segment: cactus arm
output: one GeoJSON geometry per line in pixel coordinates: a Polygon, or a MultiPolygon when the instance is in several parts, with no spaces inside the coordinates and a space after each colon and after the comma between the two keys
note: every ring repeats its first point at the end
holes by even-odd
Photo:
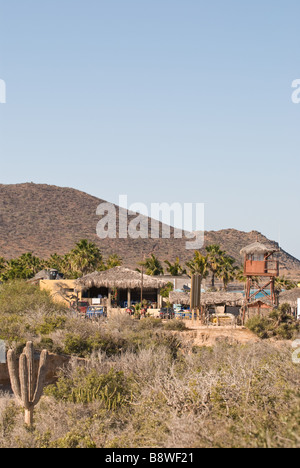
{"type": "Polygon", "coordinates": [[[15,353],[14,351],[10,349],[7,354],[7,360],[10,379],[13,392],[19,404],[22,404],[21,395],[20,382],[18,372],[18,364],[15,353]]]}
{"type": "Polygon", "coordinates": [[[21,396],[23,407],[27,410],[31,409],[30,408],[29,394],[28,383],[28,370],[27,357],[25,353],[24,353],[20,356],[19,367],[19,373],[21,392],[21,396]]]}
{"type": "Polygon", "coordinates": [[[34,355],[33,342],[27,342],[24,352],[27,358],[28,380],[28,398],[30,403],[32,402],[34,393],[34,355]]]}
{"type": "Polygon", "coordinates": [[[37,405],[42,395],[44,387],[46,374],[47,362],[48,356],[48,352],[45,350],[43,350],[40,356],[40,362],[37,380],[36,390],[34,395],[33,402],[33,407],[37,405]]]}

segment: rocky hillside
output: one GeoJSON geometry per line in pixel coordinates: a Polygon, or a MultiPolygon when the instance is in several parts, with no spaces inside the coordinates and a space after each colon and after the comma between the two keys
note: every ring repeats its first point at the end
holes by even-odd
{"type": "MultiPolygon", "coordinates": [[[[185,249],[185,239],[128,239],[99,239],[96,232],[96,226],[100,219],[96,212],[98,205],[104,201],[74,189],[46,185],[26,184],[17,185],[0,185],[0,255],[8,259],[16,257],[26,252],[32,252],[39,257],[46,258],[54,253],[63,254],[69,251],[78,240],[85,238],[94,242],[100,247],[105,257],[112,253],[116,253],[122,257],[125,265],[133,267],[145,256],[152,252],[162,260],[168,259],[173,260],[178,255],[183,263],[192,256],[193,252],[185,249]]],[[[261,234],[255,231],[247,233],[229,229],[216,232],[205,232],[205,244],[217,243],[238,261],[242,261],[239,254],[241,248],[257,240],[274,244],[267,239],[261,234]]],[[[300,261],[281,250],[280,259],[282,268],[289,270],[300,270],[300,261]]]]}

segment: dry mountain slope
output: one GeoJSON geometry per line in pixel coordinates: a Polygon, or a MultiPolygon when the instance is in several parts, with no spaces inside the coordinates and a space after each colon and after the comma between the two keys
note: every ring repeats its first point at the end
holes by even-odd
{"type": "MultiPolygon", "coordinates": [[[[13,258],[29,251],[43,258],[47,258],[53,253],[63,254],[73,248],[74,244],[82,238],[86,238],[96,243],[101,249],[105,257],[113,252],[119,254],[127,266],[135,267],[137,262],[144,256],[152,252],[160,258],[173,260],[178,255],[183,263],[192,256],[192,252],[185,249],[185,239],[114,239],[108,239],[102,240],[97,237],[96,228],[100,218],[96,214],[96,209],[103,200],[71,188],[62,188],[54,186],[30,184],[19,184],[17,185],[0,185],[0,256],[7,258],[13,258]]],[[[262,235],[254,231],[249,233],[229,229],[216,232],[206,232],[205,239],[205,244],[218,243],[231,255],[241,262],[239,252],[241,248],[258,239],[263,242],[271,242],[262,235]]],[[[281,250],[280,258],[282,267],[291,270],[300,270],[300,261],[281,250]]]]}

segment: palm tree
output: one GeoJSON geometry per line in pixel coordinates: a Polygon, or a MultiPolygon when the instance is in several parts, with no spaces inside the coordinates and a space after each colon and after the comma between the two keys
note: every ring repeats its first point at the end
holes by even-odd
{"type": "Polygon", "coordinates": [[[106,267],[107,269],[111,269],[117,267],[117,266],[121,266],[123,262],[121,258],[116,254],[111,254],[113,255],[110,255],[106,263],[106,267]]]}
{"type": "Polygon", "coordinates": [[[44,264],[42,260],[35,256],[31,253],[26,253],[17,258],[3,263],[1,258],[1,280],[4,281],[18,279],[30,279],[38,272],[43,268],[44,264]]]}
{"type": "Polygon", "coordinates": [[[209,273],[209,267],[208,258],[207,256],[203,256],[200,251],[196,251],[192,260],[186,263],[186,267],[187,266],[189,270],[190,276],[197,275],[199,275],[200,287],[200,292],[199,290],[200,296],[200,306],[201,304],[201,288],[203,279],[207,278],[207,277],[209,273]]]}
{"type": "Polygon", "coordinates": [[[24,277],[28,279],[29,278],[31,278],[42,269],[44,265],[44,261],[39,258],[35,256],[30,252],[25,254],[21,255],[18,260],[20,264],[24,271],[24,277]]]}
{"type": "Polygon", "coordinates": [[[2,257],[0,257],[0,272],[5,268],[6,264],[6,260],[2,257]]]}
{"type": "Polygon", "coordinates": [[[5,267],[2,271],[1,274],[1,281],[6,281],[18,279],[25,279],[24,274],[23,268],[21,267],[20,263],[17,259],[14,259],[7,261],[5,267]]]}
{"type": "Polygon", "coordinates": [[[276,277],[275,280],[275,290],[277,294],[283,291],[284,290],[291,290],[297,287],[297,284],[292,281],[288,279],[283,276],[279,277],[276,277]]]}
{"type": "Polygon", "coordinates": [[[207,256],[203,256],[200,251],[196,251],[192,260],[186,263],[187,268],[188,267],[190,275],[197,274],[198,274],[204,279],[208,276],[209,272],[209,267],[208,258],[207,256]]]}
{"type": "Polygon", "coordinates": [[[99,248],[93,243],[85,239],[83,239],[77,243],[74,249],[70,253],[68,259],[70,263],[71,269],[79,273],[83,276],[96,270],[103,270],[104,268],[103,260],[101,252],[99,248]]]}
{"type": "Polygon", "coordinates": [[[220,246],[216,244],[213,244],[206,247],[207,256],[209,265],[209,268],[212,274],[212,281],[211,285],[213,289],[215,286],[215,278],[222,264],[225,253],[223,250],[221,250],[220,246]]]}
{"type": "Polygon", "coordinates": [[[57,271],[62,272],[65,259],[64,257],[59,255],[56,253],[55,253],[50,256],[50,257],[45,263],[46,267],[49,268],[59,270],[57,271]]]}
{"type": "Polygon", "coordinates": [[[235,279],[239,282],[244,284],[244,290],[246,290],[246,288],[247,278],[244,273],[244,267],[240,267],[236,272],[235,275],[235,279]]]}
{"type": "Polygon", "coordinates": [[[238,267],[234,265],[235,261],[232,257],[226,256],[224,256],[221,263],[217,273],[218,278],[223,281],[224,291],[227,291],[228,285],[229,283],[235,279],[237,271],[238,271],[238,267]]]}
{"type": "Polygon", "coordinates": [[[179,258],[180,257],[176,257],[176,259],[174,263],[173,264],[167,260],[165,260],[166,265],[168,265],[167,272],[172,276],[180,276],[184,274],[186,274],[186,269],[183,268],[180,263],[179,258]]]}
{"type": "MultiPolygon", "coordinates": [[[[150,276],[158,276],[164,274],[164,271],[161,263],[157,257],[153,254],[152,253],[150,257],[145,259],[144,261],[139,263],[139,265],[143,266],[145,269],[146,274],[150,276]]],[[[140,271],[139,269],[136,270],[140,271]]]]}

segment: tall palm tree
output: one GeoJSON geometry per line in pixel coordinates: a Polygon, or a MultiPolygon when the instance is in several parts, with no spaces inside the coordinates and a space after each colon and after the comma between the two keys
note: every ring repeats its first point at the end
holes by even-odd
{"type": "Polygon", "coordinates": [[[215,286],[215,278],[222,264],[225,254],[226,256],[225,251],[221,250],[220,246],[216,244],[213,244],[206,247],[207,256],[209,265],[209,268],[212,274],[212,280],[211,285],[213,289],[215,286]]]}
{"type": "Polygon", "coordinates": [[[167,271],[171,276],[180,276],[184,274],[186,274],[186,269],[183,268],[180,263],[179,257],[176,257],[176,259],[174,263],[172,264],[170,261],[166,260],[164,262],[167,266],[168,264],[167,271]]]}
{"type": "MultiPolygon", "coordinates": [[[[150,276],[158,276],[164,274],[164,270],[161,263],[157,257],[153,254],[152,253],[150,257],[145,259],[144,261],[139,263],[139,265],[143,266],[145,269],[145,273],[150,276]]],[[[139,268],[138,271],[140,271],[139,268]]]]}
{"type": "Polygon", "coordinates": [[[96,270],[103,270],[104,268],[103,260],[101,252],[99,248],[93,243],[85,239],[83,239],[77,243],[74,249],[70,252],[69,257],[70,264],[73,270],[83,275],[83,276],[96,270]]]}
{"type": "Polygon", "coordinates": [[[194,258],[190,261],[186,263],[187,268],[188,266],[190,276],[195,275],[199,275],[200,287],[200,306],[201,304],[201,288],[203,279],[207,278],[207,277],[209,273],[209,267],[208,258],[207,256],[203,256],[200,251],[195,251],[194,258]]]}
{"type": "Polygon", "coordinates": [[[188,267],[190,275],[197,274],[198,274],[204,279],[208,276],[209,272],[209,268],[208,257],[203,255],[202,255],[200,251],[196,251],[192,260],[186,263],[187,268],[188,267]]]}
{"type": "Polygon", "coordinates": [[[223,281],[223,286],[225,291],[227,291],[228,285],[229,283],[235,279],[237,271],[238,271],[238,267],[234,265],[235,261],[232,257],[226,256],[224,256],[221,263],[217,273],[218,278],[223,281]]]}

